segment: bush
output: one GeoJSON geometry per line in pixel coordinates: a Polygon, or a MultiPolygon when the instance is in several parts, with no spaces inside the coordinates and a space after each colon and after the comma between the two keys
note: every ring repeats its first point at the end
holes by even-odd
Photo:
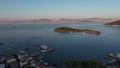
{"type": "Polygon", "coordinates": [[[80,61],[72,61],[70,60],[65,62],[65,66],[68,68],[81,68],[81,65],[80,61]]]}
{"type": "Polygon", "coordinates": [[[88,60],[86,61],[82,61],[81,63],[82,67],[87,68],[104,68],[104,65],[103,67],[102,63],[94,61],[90,61],[88,60]]]}

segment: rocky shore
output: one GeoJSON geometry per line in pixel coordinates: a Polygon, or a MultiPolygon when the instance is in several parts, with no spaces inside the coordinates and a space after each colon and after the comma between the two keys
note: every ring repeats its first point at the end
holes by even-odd
{"type": "Polygon", "coordinates": [[[39,51],[32,53],[27,53],[29,52],[29,48],[26,48],[20,51],[16,54],[8,55],[0,55],[0,68],[54,68],[53,64],[52,66],[50,65],[48,65],[48,63],[43,60],[44,56],[48,54],[49,53],[53,52],[54,50],[47,47],[48,46],[42,45],[40,47],[40,51],[39,51]]]}

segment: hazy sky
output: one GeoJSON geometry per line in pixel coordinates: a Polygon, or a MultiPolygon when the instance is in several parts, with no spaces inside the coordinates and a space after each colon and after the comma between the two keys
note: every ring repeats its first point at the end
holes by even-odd
{"type": "Polygon", "coordinates": [[[0,20],[8,20],[12,19],[10,20],[23,19],[30,19],[47,18],[88,18],[92,17],[109,18],[120,18],[120,0],[0,0],[0,20]]]}

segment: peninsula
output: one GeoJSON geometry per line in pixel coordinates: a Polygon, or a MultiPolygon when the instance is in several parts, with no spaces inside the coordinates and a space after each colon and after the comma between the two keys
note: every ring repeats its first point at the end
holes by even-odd
{"type": "Polygon", "coordinates": [[[67,27],[58,27],[60,28],[55,28],[54,30],[55,32],[64,33],[73,33],[77,32],[86,33],[97,35],[100,35],[101,33],[102,32],[93,30],[83,29],[78,29],[67,27]]]}
{"type": "Polygon", "coordinates": [[[104,24],[106,25],[115,26],[120,26],[120,20],[112,22],[109,23],[104,24]]]}

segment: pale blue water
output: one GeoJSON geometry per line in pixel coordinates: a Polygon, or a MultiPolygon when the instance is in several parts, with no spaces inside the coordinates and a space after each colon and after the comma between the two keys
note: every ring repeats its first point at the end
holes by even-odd
{"type": "Polygon", "coordinates": [[[30,48],[30,52],[34,52],[39,51],[38,45],[43,44],[47,45],[47,46],[56,50],[56,51],[46,56],[45,60],[49,62],[48,63],[52,64],[53,63],[63,64],[65,60],[92,60],[101,61],[105,61],[104,56],[105,56],[110,53],[120,53],[120,27],[115,27],[102,25],[105,23],[95,23],[83,22],[85,23],[80,23],[58,24],[1,24],[0,27],[0,42],[3,43],[5,48],[0,48],[0,54],[11,54],[16,53],[20,50],[27,47],[30,48]],[[85,34],[84,35],[80,33],[68,33],[70,34],[64,33],[57,33],[52,30],[57,27],[61,27],[62,26],[66,26],[76,28],[81,28],[92,29],[97,30],[102,32],[102,34],[101,35],[97,35],[85,34]],[[16,45],[17,49],[8,49],[8,48],[10,44],[16,45]]]}

